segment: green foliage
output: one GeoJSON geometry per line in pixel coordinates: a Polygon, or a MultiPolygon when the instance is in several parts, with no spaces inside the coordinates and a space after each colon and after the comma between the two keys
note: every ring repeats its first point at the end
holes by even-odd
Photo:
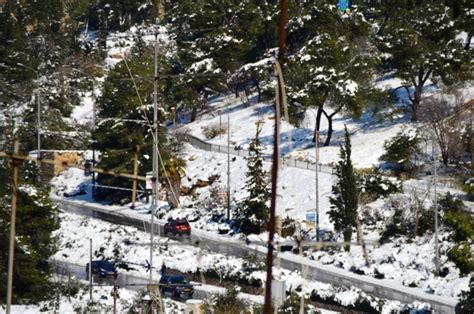
{"type": "MultiPolygon", "coordinates": [[[[18,190],[17,199],[15,258],[13,280],[14,289],[13,303],[30,302],[37,302],[47,299],[50,295],[52,268],[48,260],[57,250],[57,240],[51,232],[59,228],[59,221],[57,209],[50,204],[47,192],[35,188],[29,185],[20,185],[18,190]]],[[[0,246],[0,295],[3,301],[6,297],[7,267],[9,244],[11,200],[11,186],[7,184],[6,194],[0,194],[0,242],[7,245],[0,246]]]]}
{"type": "Polygon", "coordinates": [[[261,143],[259,138],[261,130],[261,123],[257,122],[256,136],[252,141],[250,145],[250,156],[246,157],[248,170],[246,174],[247,178],[245,187],[249,194],[249,196],[238,205],[237,208],[235,220],[241,231],[246,234],[255,233],[259,233],[266,229],[266,225],[269,217],[269,209],[267,205],[270,195],[270,191],[268,185],[268,181],[263,166],[263,160],[261,143]]]}
{"type": "MultiPolygon", "coordinates": [[[[356,181],[351,159],[351,145],[350,136],[346,126],[345,127],[345,139],[343,144],[341,144],[339,156],[340,158],[335,168],[336,181],[332,188],[332,192],[333,196],[330,197],[331,210],[328,212],[330,219],[334,224],[335,230],[343,233],[344,237],[344,241],[350,241],[352,234],[352,228],[356,225],[356,221],[358,201],[358,193],[356,181]]],[[[346,252],[350,249],[349,245],[345,246],[346,252]]]]}
{"type": "Polygon", "coordinates": [[[381,235],[380,242],[385,243],[394,237],[405,236],[415,237],[413,236],[421,236],[433,229],[434,223],[434,209],[425,207],[416,198],[408,204],[403,204],[397,201],[392,201],[391,207],[392,207],[393,214],[387,222],[384,230],[381,235]]]}
{"type": "Polygon", "coordinates": [[[463,291],[461,294],[460,302],[457,304],[456,309],[456,313],[459,314],[469,314],[474,313],[474,276],[471,276],[469,284],[469,290],[467,291],[463,291]]]}
{"type": "MultiPolygon", "coordinates": [[[[152,156],[152,128],[146,120],[152,123],[153,106],[146,105],[153,102],[153,84],[145,83],[137,85],[139,96],[133,83],[129,81],[129,68],[134,76],[152,76],[153,70],[153,61],[151,57],[152,51],[148,49],[145,55],[132,55],[130,60],[120,62],[110,71],[104,84],[102,95],[98,102],[98,119],[103,120],[98,126],[93,135],[95,139],[93,147],[98,150],[102,151],[102,157],[98,166],[100,167],[133,173],[133,161],[135,150],[138,146],[139,152],[139,174],[144,176],[146,172],[152,170],[151,159],[144,156],[152,156]]],[[[166,110],[161,107],[158,113],[159,124],[158,145],[163,163],[170,158],[167,146],[166,129],[162,126],[167,117],[166,110]]],[[[131,188],[131,180],[104,175],[98,175],[99,184],[131,188]]],[[[130,194],[122,191],[103,190],[98,193],[98,198],[108,197],[114,201],[130,194]]],[[[160,55],[159,67],[166,71],[164,56],[160,55]]],[[[160,95],[164,94],[165,82],[161,82],[158,87],[160,95]]]]}
{"type": "MultiPolygon", "coordinates": [[[[284,302],[278,309],[278,313],[293,314],[300,313],[301,301],[301,296],[294,292],[290,292],[286,297],[286,298],[284,302]]],[[[309,304],[309,298],[304,297],[304,313],[305,313],[320,313],[316,311],[314,312],[309,310],[314,309],[314,307],[310,305],[309,304]]]]}
{"type": "Polygon", "coordinates": [[[412,105],[412,112],[411,116],[413,121],[418,120],[418,106],[423,93],[423,88],[429,79],[436,83],[442,83],[448,85],[467,79],[472,75],[471,51],[463,49],[463,43],[455,39],[458,33],[455,27],[461,27],[453,22],[453,11],[446,5],[446,1],[439,0],[427,2],[415,1],[395,3],[381,8],[380,19],[381,26],[376,37],[378,44],[378,48],[388,56],[386,62],[390,64],[391,68],[397,70],[396,75],[401,78],[406,86],[414,87],[414,93],[410,93],[409,97],[412,105]]]}
{"type": "Polygon", "coordinates": [[[474,271],[474,255],[470,248],[470,244],[462,244],[453,247],[449,250],[447,254],[449,259],[456,264],[456,265],[460,270],[462,274],[468,274],[474,271]]]}
{"type": "Polygon", "coordinates": [[[453,237],[456,242],[474,240],[474,220],[472,216],[469,212],[463,211],[455,212],[457,211],[447,211],[443,217],[443,220],[446,225],[453,229],[454,233],[453,237]]]}
{"type": "Polygon", "coordinates": [[[231,313],[250,313],[248,306],[246,302],[238,298],[239,290],[235,285],[230,288],[228,288],[225,294],[219,294],[214,296],[209,300],[207,298],[201,307],[202,311],[207,314],[208,313],[222,314],[231,313]]]}
{"type": "Polygon", "coordinates": [[[397,135],[389,140],[385,141],[384,146],[385,152],[379,159],[393,165],[395,167],[395,171],[397,175],[404,173],[411,176],[416,169],[415,168],[414,160],[415,154],[419,153],[418,144],[420,140],[416,134],[411,134],[402,132],[398,132],[397,135]]]}
{"type": "Polygon", "coordinates": [[[385,197],[391,194],[396,193],[402,192],[402,186],[400,182],[392,178],[383,176],[381,173],[377,172],[375,173],[363,174],[358,176],[357,181],[358,187],[361,191],[361,197],[367,202],[371,202],[381,197],[385,197]]]}
{"type": "Polygon", "coordinates": [[[464,211],[466,208],[462,200],[459,199],[454,196],[449,192],[448,191],[445,195],[438,200],[439,209],[443,211],[450,211],[457,212],[464,211]]]}
{"type": "Polygon", "coordinates": [[[298,223],[295,219],[293,219],[288,216],[286,216],[282,221],[282,236],[283,238],[295,236],[298,229],[299,228],[298,223]]]}

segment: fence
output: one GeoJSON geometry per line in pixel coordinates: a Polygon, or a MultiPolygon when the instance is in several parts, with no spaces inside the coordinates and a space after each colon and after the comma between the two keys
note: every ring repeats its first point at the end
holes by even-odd
{"type": "MultiPolygon", "coordinates": [[[[192,135],[188,134],[175,134],[175,137],[180,141],[184,141],[202,150],[212,152],[229,154],[242,157],[248,157],[250,151],[235,147],[233,148],[227,146],[209,143],[202,140],[192,135]]],[[[315,171],[316,167],[315,162],[311,162],[297,159],[289,157],[283,157],[281,163],[286,166],[291,167],[315,171]]],[[[318,164],[318,171],[324,173],[331,174],[335,173],[333,169],[330,165],[318,164]]],[[[264,155],[264,159],[271,162],[272,156],[267,154],[268,155],[264,155]]]]}

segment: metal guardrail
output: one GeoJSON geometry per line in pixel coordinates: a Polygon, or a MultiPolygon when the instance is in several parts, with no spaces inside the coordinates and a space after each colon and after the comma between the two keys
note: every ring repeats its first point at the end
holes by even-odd
{"type": "MultiPolygon", "coordinates": [[[[177,133],[173,135],[179,140],[187,142],[193,146],[206,151],[226,154],[228,153],[235,156],[246,157],[250,155],[248,150],[229,147],[224,145],[215,144],[209,143],[194,136],[189,134],[183,134],[177,133]]],[[[316,170],[316,166],[315,162],[311,162],[297,159],[289,157],[282,157],[282,164],[286,166],[291,167],[308,170],[314,171],[316,170]]],[[[318,166],[318,172],[330,174],[334,174],[334,169],[330,165],[320,164],[318,166]]],[[[267,161],[271,161],[272,157],[269,155],[264,155],[264,159],[267,161]]]]}

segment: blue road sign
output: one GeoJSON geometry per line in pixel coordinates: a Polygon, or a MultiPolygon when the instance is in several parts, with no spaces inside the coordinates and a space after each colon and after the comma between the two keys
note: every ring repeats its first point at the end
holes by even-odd
{"type": "Polygon", "coordinates": [[[349,0],[338,0],[338,9],[342,11],[344,11],[348,9],[349,9],[349,0]]]}
{"type": "Polygon", "coordinates": [[[314,212],[306,212],[306,221],[315,221],[316,219],[316,213],[314,212]]]}

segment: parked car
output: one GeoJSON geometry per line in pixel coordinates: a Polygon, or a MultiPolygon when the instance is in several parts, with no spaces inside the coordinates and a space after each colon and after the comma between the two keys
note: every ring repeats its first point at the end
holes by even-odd
{"type": "Polygon", "coordinates": [[[185,296],[189,298],[192,298],[194,292],[194,288],[184,276],[180,275],[163,275],[160,279],[159,283],[160,287],[161,294],[169,293],[175,296],[185,296]]]}
{"type": "MultiPolygon", "coordinates": [[[[117,275],[117,271],[115,265],[111,262],[104,260],[95,260],[97,261],[92,261],[92,267],[91,265],[93,275],[98,275],[102,277],[112,276],[117,275]]],[[[87,263],[85,268],[87,276],[88,274],[89,276],[89,263],[87,263]]]]}
{"type": "Polygon", "coordinates": [[[190,235],[191,231],[191,227],[187,220],[185,219],[169,219],[167,223],[165,223],[164,227],[164,231],[165,235],[169,233],[173,234],[174,235],[181,235],[185,234],[186,235],[190,235]]]}

